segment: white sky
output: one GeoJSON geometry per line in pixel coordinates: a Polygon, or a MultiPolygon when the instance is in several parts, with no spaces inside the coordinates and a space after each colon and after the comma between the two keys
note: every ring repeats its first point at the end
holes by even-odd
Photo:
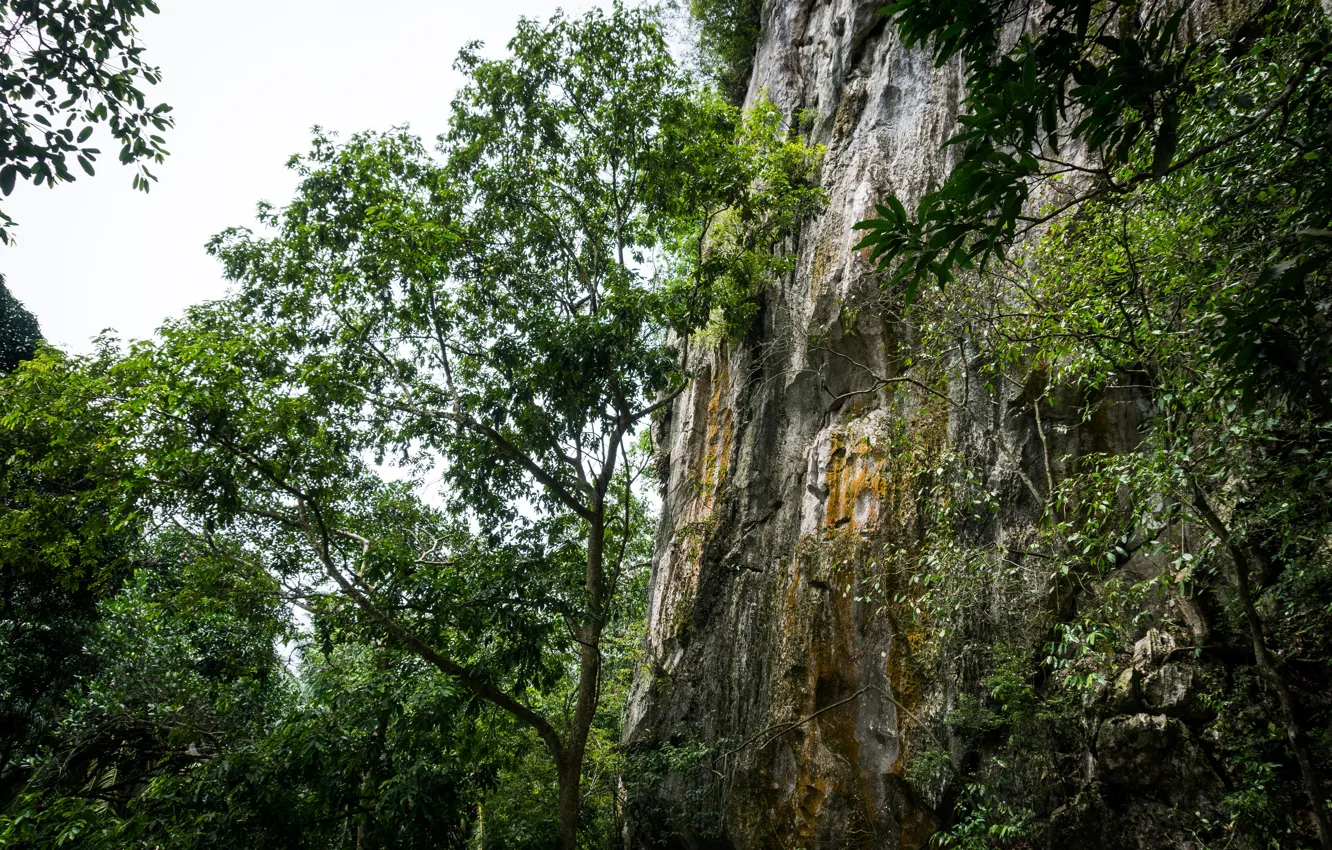
{"type": "Polygon", "coordinates": [[[18,221],[16,246],[0,246],[0,266],[14,295],[36,314],[47,340],[70,351],[88,351],[92,337],[112,327],[124,338],[149,337],[163,319],[194,303],[225,294],[219,264],[202,249],[209,236],[231,225],[252,225],[256,201],[286,204],[295,188],[294,175],[284,167],[289,155],[307,150],[310,128],[317,124],[343,134],[407,123],[430,143],[446,126],[448,104],[461,81],[450,66],[466,41],[484,40],[487,55],[500,56],[520,16],[547,18],[559,7],[576,14],[606,0],[266,0],[159,0],[162,14],[146,18],[140,30],[148,61],[162,68],[164,81],[147,92],[150,102],[172,104],[177,127],[165,134],[170,157],[154,170],[160,180],[147,195],[129,188],[134,171],[117,163],[113,146],[104,140],[96,174],[50,189],[20,182],[2,207],[18,221]]]}

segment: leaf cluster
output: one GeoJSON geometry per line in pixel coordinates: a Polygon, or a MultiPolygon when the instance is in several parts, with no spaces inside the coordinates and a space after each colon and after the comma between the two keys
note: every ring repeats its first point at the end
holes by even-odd
{"type": "Polygon", "coordinates": [[[688,0],[687,11],[698,27],[697,49],[703,71],[732,104],[743,103],[749,84],[762,24],[762,0],[688,0]]]}
{"type": "MultiPolygon", "coordinates": [[[[20,176],[36,185],[72,182],[71,158],[90,176],[101,150],[89,144],[96,126],[104,124],[121,147],[118,158],[122,164],[139,163],[133,186],[146,192],[155,177],[145,163],[162,163],[166,152],[160,133],[172,126],[171,108],[164,104],[149,107],[143,89],[160,81],[160,71],[145,62],[144,48],[137,38],[137,22],[146,14],[159,11],[153,0],[111,0],[95,4],[74,0],[18,0],[0,3],[0,96],[5,106],[0,125],[0,191],[8,197],[20,176]]],[[[9,242],[13,220],[0,212],[0,241],[9,242]]]]}
{"type": "Polygon", "coordinates": [[[1318,10],[1308,4],[1284,5],[1277,13],[1259,11],[1253,20],[1234,22],[1227,34],[1204,42],[1189,34],[1188,8],[1161,3],[1093,3],[1089,0],[1057,0],[1037,11],[1027,2],[976,0],[938,3],[904,0],[885,8],[906,44],[928,44],[938,65],[957,60],[965,66],[967,91],[961,131],[948,142],[957,150],[957,164],[939,188],[924,195],[911,215],[897,197],[878,206],[878,217],[857,224],[865,234],[859,245],[904,288],[908,303],[926,279],[945,286],[961,271],[1002,259],[1015,240],[1090,198],[1124,193],[1210,157],[1233,155],[1233,145],[1268,122],[1276,122],[1290,104],[1318,95],[1320,69],[1328,56],[1327,35],[1318,28],[1318,10]],[[1283,86],[1261,101],[1244,93],[1227,103],[1198,85],[1210,65],[1266,49],[1254,41],[1254,31],[1297,30],[1304,26],[1298,59],[1282,79],[1283,86]],[[1181,119],[1182,111],[1202,107],[1239,119],[1232,133],[1209,137],[1181,119]]]}

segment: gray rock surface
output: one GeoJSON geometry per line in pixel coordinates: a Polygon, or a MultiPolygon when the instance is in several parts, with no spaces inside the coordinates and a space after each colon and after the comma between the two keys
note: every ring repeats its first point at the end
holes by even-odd
{"type": "Polygon", "coordinates": [[[802,234],[797,271],[768,292],[757,329],[744,344],[690,347],[689,359],[696,378],[655,434],[667,474],[649,612],[651,670],[635,683],[627,739],[641,743],[687,736],[721,749],[759,738],[715,766],[727,779],[715,802],[718,823],[691,830],[689,841],[703,847],[716,832],[743,846],[924,846],[933,816],[905,796],[898,773],[913,694],[901,668],[891,623],[846,592],[876,539],[913,527],[913,506],[885,473],[889,433],[902,416],[913,420],[923,442],[936,452],[947,438],[948,418],[934,410],[884,410],[887,392],[873,392],[848,404],[837,396],[873,386],[872,371],[883,371],[897,330],[872,317],[852,325],[848,309],[877,290],[867,264],[852,252],[854,223],[869,216],[887,191],[915,198],[945,171],[938,147],[953,130],[961,83],[957,68],[935,69],[927,54],[906,50],[889,32],[874,0],[785,0],[767,3],[750,99],[764,92],[790,116],[802,109],[817,111],[813,138],[828,147],[824,170],[830,208],[802,234]]]}
{"type": "Polygon", "coordinates": [[[1179,663],[1167,663],[1146,678],[1142,685],[1145,701],[1151,710],[1177,716],[1190,711],[1197,673],[1193,666],[1179,663]]]}
{"type": "Polygon", "coordinates": [[[1101,726],[1096,739],[1097,763],[1097,779],[1102,783],[1140,792],[1151,792],[1155,799],[1185,808],[1214,799],[1220,782],[1186,726],[1177,719],[1161,715],[1135,714],[1113,716],[1101,726]]]}
{"type": "MultiPolygon", "coordinates": [[[[919,539],[922,527],[916,479],[948,453],[966,453],[987,471],[983,483],[1003,505],[997,518],[975,529],[978,544],[1018,547],[1037,506],[1021,471],[1038,469],[1037,458],[1132,448],[1145,411],[1130,398],[1097,419],[1094,431],[1049,427],[1049,449],[1036,436],[1027,390],[989,387],[974,370],[966,343],[951,355],[948,399],[907,388],[881,386],[916,344],[912,328],[875,307],[879,285],[864,258],[853,252],[855,225],[889,192],[911,204],[947,171],[941,143],[954,132],[962,86],[958,67],[936,68],[926,52],[906,49],[876,10],[883,0],[768,0],[749,98],[766,94],[788,115],[814,110],[813,140],[828,146],[823,176],[830,207],[800,235],[795,273],[768,288],[754,329],[744,342],[686,343],[693,383],[653,428],[664,497],[650,590],[647,660],[633,686],[625,741],[639,753],[667,753],[699,743],[709,754],[691,765],[675,764],[632,801],[628,846],[772,848],[925,848],[938,822],[934,808],[949,789],[914,786],[903,776],[912,755],[942,744],[922,718],[947,715],[960,687],[954,677],[922,673],[912,649],[927,639],[881,604],[893,588],[863,586],[885,546],[919,539]]],[[[1180,740],[1171,714],[1189,690],[1183,674],[1155,673],[1158,647],[1152,644],[1115,694],[1111,710],[1130,713],[1101,726],[1098,769],[1107,785],[1180,740]],[[1113,753],[1119,742],[1128,747],[1122,764],[1113,753]]],[[[1090,791],[1059,822],[1076,834],[1078,819],[1118,818],[1090,791]]],[[[1058,604],[1056,589],[1032,579],[1030,605],[1058,604]]],[[[942,741],[949,758],[965,759],[965,740],[942,741]]]]}

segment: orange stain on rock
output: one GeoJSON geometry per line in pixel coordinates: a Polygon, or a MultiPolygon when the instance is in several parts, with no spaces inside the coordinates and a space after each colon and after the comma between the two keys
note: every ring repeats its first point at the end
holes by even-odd
{"type": "MultiPolygon", "coordinates": [[[[875,415],[859,417],[829,435],[821,485],[826,489],[820,531],[801,540],[784,594],[781,629],[785,651],[804,659],[794,694],[774,701],[807,716],[834,705],[857,691],[856,618],[853,595],[845,589],[865,579],[881,543],[913,549],[918,536],[924,487],[939,463],[946,444],[948,416],[947,406],[923,400],[906,422],[875,415]]],[[[853,700],[822,713],[790,736],[798,767],[788,794],[774,809],[773,815],[790,826],[795,845],[815,839],[827,814],[826,800],[853,796],[864,802],[865,835],[870,836],[877,816],[868,777],[848,767],[858,763],[860,744],[856,731],[861,701],[853,700]]],[[[924,745],[908,714],[919,714],[925,697],[917,660],[929,641],[928,626],[909,616],[896,617],[889,602],[887,614],[901,626],[883,663],[889,687],[902,709],[896,719],[901,741],[893,771],[900,775],[912,750],[924,745]]],[[[896,847],[923,848],[936,827],[932,813],[905,808],[896,847]]],[[[875,573],[891,599],[893,575],[875,573]]],[[[876,837],[863,846],[881,846],[876,837]]]]}
{"type": "Polygon", "coordinates": [[[664,560],[668,574],[664,601],[666,634],[678,635],[687,629],[704,546],[715,524],[714,510],[717,497],[727,479],[734,449],[735,419],[731,404],[732,386],[728,346],[724,340],[715,351],[713,364],[707,380],[707,404],[702,416],[687,425],[702,438],[691,439],[683,465],[690,476],[680,485],[689,488],[688,496],[679,512],[682,522],[677,526],[668,560],[664,560]]]}

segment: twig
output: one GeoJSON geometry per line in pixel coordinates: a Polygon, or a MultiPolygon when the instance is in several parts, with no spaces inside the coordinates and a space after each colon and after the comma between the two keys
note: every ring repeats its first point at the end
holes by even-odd
{"type": "Polygon", "coordinates": [[[935,744],[943,748],[943,745],[926,724],[902,704],[891,694],[876,685],[866,685],[841,700],[824,707],[797,721],[774,724],[751,736],[736,747],[713,759],[713,765],[719,760],[723,761],[747,748],[757,740],[771,733],[771,737],[764,741],[760,750],[783,735],[812,721],[821,715],[856,699],[866,692],[875,691],[888,700],[928,735],[935,744]]]}

